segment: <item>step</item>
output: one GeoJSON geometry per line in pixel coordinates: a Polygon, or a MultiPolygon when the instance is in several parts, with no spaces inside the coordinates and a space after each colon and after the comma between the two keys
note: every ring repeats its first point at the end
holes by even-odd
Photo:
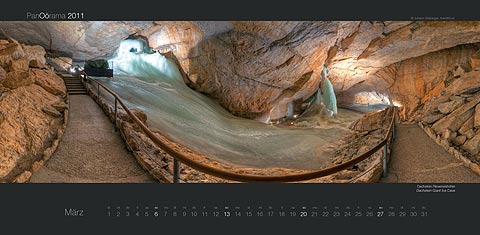
{"type": "Polygon", "coordinates": [[[79,88],[76,88],[72,89],[67,89],[67,91],[86,91],[86,89],[79,88]]]}
{"type": "Polygon", "coordinates": [[[84,91],[87,89],[83,88],[69,88],[71,89],[67,89],[67,91],[84,91]]]}
{"type": "Polygon", "coordinates": [[[78,81],[67,81],[64,83],[69,84],[82,84],[82,82],[78,81]]]}
{"type": "Polygon", "coordinates": [[[85,95],[88,93],[86,92],[68,92],[69,95],[85,95]]]}
{"type": "Polygon", "coordinates": [[[70,95],[86,95],[88,94],[82,82],[81,78],[79,78],[70,74],[60,74],[59,77],[60,75],[63,79],[67,89],[67,93],[70,95]]]}
{"type": "Polygon", "coordinates": [[[83,86],[83,84],[81,83],[72,83],[68,84],[65,85],[69,86],[83,86]]]}
{"type": "Polygon", "coordinates": [[[86,89],[84,88],[86,87],[82,86],[78,85],[80,86],[66,86],[68,90],[69,89],[86,89]]]}
{"type": "Polygon", "coordinates": [[[69,89],[71,90],[67,90],[67,92],[86,92],[86,90],[84,89],[69,89]]]}
{"type": "Polygon", "coordinates": [[[77,88],[67,88],[67,91],[78,90],[87,90],[84,88],[79,87],[77,88]]]}
{"type": "Polygon", "coordinates": [[[64,84],[68,85],[83,85],[83,83],[79,82],[68,82],[64,84]]]}
{"type": "Polygon", "coordinates": [[[85,89],[68,89],[67,92],[75,92],[79,91],[83,92],[87,90],[85,89]]]}

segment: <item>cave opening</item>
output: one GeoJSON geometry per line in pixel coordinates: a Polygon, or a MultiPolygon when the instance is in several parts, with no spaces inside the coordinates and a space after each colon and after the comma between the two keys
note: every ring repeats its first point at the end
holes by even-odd
{"type": "Polygon", "coordinates": [[[347,107],[350,109],[359,111],[363,113],[367,113],[385,109],[386,108],[392,106],[401,106],[400,103],[392,101],[392,98],[387,94],[381,92],[373,91],[362,91],[353,95],[351,102],[342,104],[343,107],[347,107]]]}

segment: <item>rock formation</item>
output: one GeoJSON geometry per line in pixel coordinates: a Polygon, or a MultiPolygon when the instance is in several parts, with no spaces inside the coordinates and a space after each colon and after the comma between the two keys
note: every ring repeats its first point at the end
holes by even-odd
{"type": "Polygon", "coordinates": [[[478,53],[470,53],[463,64],[456,65],[453,69],[447,72],[443,78],[451,78],[446,82],[440,83],[443,89],[439,89],[437,95],[425,101],[413,116],[418,121],[427,129],[427,133],[446,149],[450,151],[457,151],[456,155],[461,155],[467,158],[473,163],[480,163],[480,131],[479,127],[480,113],[480,64],[470,62],[475,60],[478,53]],[[461,73],[457,71],[461,68],[461,73]]]}
{"type": "Polygon", "coordinates": [[[41,166],[45,157],[54,152],[50,147],[61,134],[64,123],[63,116],[67,107],[66,103],[66,90],[63,80],[59,77],[45,65],[45,50],[39,46],[30,46],[19,43],[13,39],[0,40],[0,181],[12,181],[17,177],[16,182],[28,181],[32,169],[41,166]]]}
{"type": "Polygon", "coordinates": [[[112,22],[106,21],[24,21],[19,22],[13,21],[0,22],[0,27],[7,36],[14,38],[24,43],[34,45],[39,45],[47,49],[52,49],[58,51],[68,52],[69,55],[76,59],[82,60],[112,54],[121,41],[130,35],[147,28],[153,26],[153,22],[117,21],[112,22]]]}
{"type": "MultiPolygon", "coordinates": [[[[275,22],[218,22],[161,22],[1,22],[0,26],[6,34],[25,42],[39,44],[52,49],[70,52],[77,60],[112,54],[121,40],[135,34],[143,36],[151,47],[163,52],[172,50],[189,79],[189,86],[218,99],[221,104],[233,113],[241,116],[253,118],[271,114],[273,119],[285,116],[289,101],[306,99],[318,89],[320,73],[324,64],[328,66],[328,72],[340,102],[347,103],[353,101],[374,102],[376,98],[368,95],[370,91],[389,98],[405,107],[405,118],[410,118],[414,111],[421,103],[438,94],[442,87],[434,73],[444,76],[444,70],[452,71],[452,75],[465,68],[461,66],[454,71],[451,64],[465,64],[462,58],[470,58],[468,54],[475,53],[474,43],[480,42],[480,22],[431,21],[401,22],[396,21],[306,22],[289,21],[275,22]],[[436,63],[433,56],[441,57],[436,63]]],[[[476,53],[470,63],[479,63],[480,54],[476,53]]]]}
{"type": "MultiPolygon", "coordinates": [[[[480,22],[409,21],[397,22],[358,21],[274,22],[168,22],[0,22],[3,36],[9,36],[27,44],[39,44],[48,49],[66,52],[78,60],[112,55],[122,39],[130,37],[143,38],[155,51],[170,52],[176,59],[188,85],[192,88],[216,98],[223,106],[236,115],[251,118],[261,118],[269,114],[271,119],[285,117],[289,103],[305,100],[317,91],[323,66],[327,65],[329,78],[332,83],[340,105],[356,102],[371,103],[379,102],[401,106],[400,115],[401,120],[421,122],[444,147],[453,148],[466,155],[473,161],[478,161],[480,137],[480,108],[479,104],[480,80],[480,22]]],[[[45,65],[45,50],[39,46],[27,46],[12,40],[0,40],[0,103],[31,94],[61,98],[65,93],[64,86],[45,65]]],[[[55,120],[62,112],[55,112],[60,100],[41,98],[49,104],[36,109],[44,118],[55,120]]],[[[0,125],[5,125],[13,114],[2,112],[0,116],[0,125]]],[[[9,161],[12,167],[20,157],[9,161]]]]}
{"type": "MultiPolygon", "coordinates": [[[[415,58],[460,45],[480,42],[480,23],[474,22],[364,22],[230,22],[230,28],[222,24],[223,30],[211,34],[212,28],[198,23],[183,23],[180,27],[186,29],[180,40],[176,36],[178,27],[166,24],[163,27],[168,43],[163,45],[176,46],[174,52],[191,81],[190,86],[218,98],[221,104],[235,114],[248,117],[258,117],[268,112],[274,118],[285,115],[288,101],[299,99],[304,99],[314,93],[318,87],[320,71],[325,63],[328,67],[329,76],[341,101],[365,91],[373,91],[383,93],[405,106],[407,115],[420,104],[415,99],[425,100],[435,94],[435,87],[428,87],[438,81],[430,81],[431,69],[412,77],[410,72],[417,66],[415,58]],[[190,44],[184,41],[195,42],[196,46],[192,49],[190,44]],[[413,85],[408,81],[401,81],[406,80],[415,80],[413,85]],[[185,57],[186,51],[191,52],[185,57]],[[424,85],[421,80],[427,80],[424,85]],[[410,93],[413,86],[415,91],[410,93]]],[[[464,58],[469,58],[469,53],[475,52],[475,48],[455,48],[450,54],[444,52],[443,59],[439,59],[438,66],[444,69],[451,69],[449,65],[455,64],[464,58]],[[456,61],[451,62],[452,53],[456,61]]],[[[157,37],[149,38],[150,45],[162,47],[161,40],[157,37]]],[[[431,59],[425,58],[424,66],[436,66],[431,59]]]]}

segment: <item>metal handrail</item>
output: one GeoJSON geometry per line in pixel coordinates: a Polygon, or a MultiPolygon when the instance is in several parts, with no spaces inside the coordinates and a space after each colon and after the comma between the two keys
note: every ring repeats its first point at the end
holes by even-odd
{"type": "MultiPolygon", "coordinates": [[[[124,103],[117,94],[99,82],[93,79],[89,79],[97,83],[98,92],[101,86],[102,87],[115,98],[115,103],[119,103],[123,108],[127,114],[157,146],[178,161],[194,169],[207,174],[224,179],[241,182],[292,182],[309,180],[333,174],[349,168],[366,159],[385,146],[386,147],[394,128],[394,123],[396,110],[396,106],[390,107],[393,108],[391,121],[389,125],[388,130],[383,140],[374,147],[361,155],[341,164],[328,168],[305,173],[294,174],[290,175],[268,176],[245,174],[241,174],[220,169],[198,162],[176,151],[165,143],[140,120],[124,103]]],[[[384,161],[384,169],[386,167],[385,160],[384,161]]],[[[117,118],[115,115],[115,124],[117,118]]],[[[177,169],[173,171],[179,171],[177,169]]],[[[100,99],[99,94],[98,97],[100,99]]]]}

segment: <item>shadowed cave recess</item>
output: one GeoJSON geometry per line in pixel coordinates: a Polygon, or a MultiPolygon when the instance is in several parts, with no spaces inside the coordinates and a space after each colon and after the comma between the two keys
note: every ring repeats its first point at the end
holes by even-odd
{"type": "MultiPolygon", "coordinates": [[[[66,104],[66,88],[49,67],[68,70],[70,63],[82,65],[85,60],[106,59],[115,72],[113,78],[93,77],[98,81],[118,94],[128,106],[144,114],[149,128],[188,150],[213,162],[237,169],[252,169],[266,175],[320,169],[344,162],[364,152],[379,142],[385,131],[387,112],[380,111],[391,106],[399,107],[397,122],[420,125],[433,139],[438,138],[439,147],[454,148],[474,164],[478,164],[480,148],[480,109],[477,99],[480,88],[480,26],[480,22],[404,21],[328,21],[304,22],[292,21],[270,22],[256,21],[226,22],[133,22],[0,22],[2,39],[0,45],[0,125],[3,133],[18,128],[23,135],[1,135],[2,147],[11,146],[0,157],[0,180],[11,181],[21,173],[31,169],[58,134],[51,134],[61,128],[62,104],[66,104]],[[18,110],[18,115],[32,115],[28,118],[16,120],[9,111],[19,99],[46,91],[45,99],[35,100],[30,110],[18,110]],[[34,134],[31,118],[46,128],[34,134]],[[26,83],[24,77],[34,77],[26,83]]],[[[376,160],[369,160],[318,182],[339,182],[350,179],[374,165],[376,160]]],[[[206,176],[192,176],[192,182],[217,182],[206,176]]],[[[183,174],[195,175],[191,169],[183,168],[183,174]]],[[[379,176],[371,176],[366,182],[377,181],[379,176]]],[[[104,96],[105,101],[113,102],[112,97],[104,96]]],[[[166,169],[171,169],[171,162],[166,161],[166,169]]]]}

